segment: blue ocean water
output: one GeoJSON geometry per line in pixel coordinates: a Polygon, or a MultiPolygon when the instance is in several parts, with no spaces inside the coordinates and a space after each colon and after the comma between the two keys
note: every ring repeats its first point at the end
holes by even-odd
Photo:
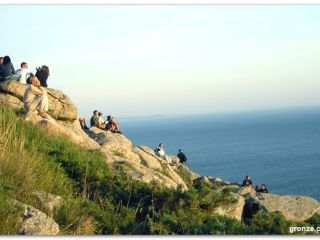
{"type": "Polygon", "coordinates": [[[320,179],[319,175],[320,165],[320,107],[287,109],[263,111],[228,113],[172,117],[162,117],[127,119],[121,119],[121,126],[123,133],[137,145],[144,145],[155,149],[160,142],[164,144],[167,155],[176,155],[179,148],[183,149],[188,158],[187,164],[193,171],[203,175],[209,175],[213,177],[219,177],[224,180],[241,183],[246,175],[250,175],[255,185],[267,184],[269,192],[282,194],[307,195],[320,200],[320,179]]]}

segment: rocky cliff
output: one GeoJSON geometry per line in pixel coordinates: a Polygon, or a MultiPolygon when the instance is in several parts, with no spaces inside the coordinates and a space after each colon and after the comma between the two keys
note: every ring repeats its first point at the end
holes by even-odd
{"type": "MultiPolygon", "coordinates": [[[[278,211],[282,212],[286,219],[297,222],[305,221],[320,211],[320,206],[318,201],[309,197],[303,196],[276,195],[274,194],[258,194],[250,187],[243,188],[238,185],[209,177],[203,177],[193,172],[185,166],[179,163],[175,156],[170,156],[167,160],[157,157],[152,149],[146,146],[136,146],[122,134],[116,134],[107,132],[94,127],[87,130],[82,130],[78,121],[77,108],[72,102],[68,96],[57,90],[53,89],[48,89],[50,109],[49,114],[53,117],[49,119],[44,119],[36,115],[30,115],[26,120],[46,129],[52,133],[58,135],[65,135],[73,142],[91,150],[100,150],[104,155],[106,160],[112,167],[116,171],[124,171],[133,179],[140,180],[147,183],[152,181],[156,181],[171,189],[175,189],[179,188],[183,191],[188,191],[188,186],[193,183],[201,181],[214,185],[221,191],[226,188],[231,189],[233,202],[217,207],[215,211],[217,214],[224,215],[240,220],[251,215],[253,211],[260,211],[273,212],[278,211]],[[183,171],[184,176],[180,175],[183,171]]],[[[0,102],[14,108],[18,109],[23,108],[22,99],[26,85],[13,81],[8,81],[0,84],[0,102]]],[[[46,234],[39,230],[33,230],[28,221],[24,226],[23,232],[33,234],[46,234]]],[[[33,207],[22,206],[35,214],[35,216],[43,216],[35,210],[31,211],[33,207]]],[[[54,230],[50,229],[50,234],[59,232],[54,224],[54,230]]]]}

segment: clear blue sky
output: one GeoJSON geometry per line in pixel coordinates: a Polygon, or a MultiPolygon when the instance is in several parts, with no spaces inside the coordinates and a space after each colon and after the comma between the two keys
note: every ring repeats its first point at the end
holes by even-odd
{"type": "Polygon", "coordinates": [[[70,5],[36,6],[37,5],[13,6],[0,6],[2,17],[0,55],[9,55],[17,69],[22,61],[28,62],[31,70],[43,64],[50,66],[51,74],[48,81],[49,87],[60,89],[70,96],[79,108],[80,115],[89,116],[94,108],[106,113],[117,116],[127,116],[161,114],[176,114],[230,111],[311,105],[320,105],[320,6],[239,6],[206,5],[154,6],[70,5]]]}

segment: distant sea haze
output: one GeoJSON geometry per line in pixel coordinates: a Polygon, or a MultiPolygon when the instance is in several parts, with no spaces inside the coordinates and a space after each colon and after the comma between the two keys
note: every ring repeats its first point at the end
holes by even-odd
{"type": "Polygon", "coordinates": [[[266,184],[269,192],[278,194],[307,195],[320,200],[320,179],[319,175],[320,167],[320,107],[311,107],[307,108],[287,109],[261,111],[213,114],[193,116],[128,119],[122,119],[121,124],[123,133],[137,145],[144,145],[154,148],[160,143],[164,143],[167,155],[176,155],[179,148],[183,149],[188,158],[187,164],[193,171],[202,175],[222,178],[223,180],[241,183],[246,175],[250,175],[254,185],[266,184]]]}

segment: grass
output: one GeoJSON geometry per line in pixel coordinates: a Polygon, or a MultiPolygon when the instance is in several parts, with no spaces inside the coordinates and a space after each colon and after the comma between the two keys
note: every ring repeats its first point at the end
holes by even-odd
{"type": "MultiPolygon", "coordinates": [[[[233,202],[229,190],[218,191],[214,186],[200,182],[194,185],[189,182],[189,191],[183,192],[178,189],[174,191],[160,185],[156,181],[149,184],[138,181],[134,181],[121,171],[117,174],[111,170],[100,152],[87,150],[72,143],[62,136],[56,137],[43,129],[21,119],[12,109],[0,105],[0,230],[0,234],[16,234],[18,230],[18,222],[21,217],[21,210],[12,206],[12,198],[24,203],[37,206],[37,199],[32,193],[36,191],[42,191],[59,195],[64,199],[64,205],[53,213],[53,218],[60,226],[61,234],[72,235],[113,234],[253,234],[286,234],[286,228],[292,224],[286,221],[278,214],[258,215],[254,217],[250,226],[229,218],[218,216],[212,213],[217,206],[233,202]]],[[[319,224],[319,217],[315,217],[303,224],[314,225],[319,224]]],[[[180,173],[187,179],[186,173],[180,173]]]]}

